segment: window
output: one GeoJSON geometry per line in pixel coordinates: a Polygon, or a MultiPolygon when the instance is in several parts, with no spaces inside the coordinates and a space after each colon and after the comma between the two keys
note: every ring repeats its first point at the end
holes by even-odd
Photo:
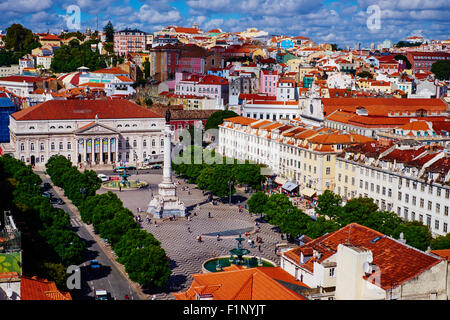
{"type": "Polygon", "coordinates": [[[133,140],[133,147],[136,148],[137,146],[137,141],[135,140],[133,140]]]}
{"type": "Polygon", "coordinates": [[[447,206],[445,206],[444,209],[444,215],[447,216],[448,216],[449,211],[449,207],[447,206]]]}
{"type": "Polygon", "coordinates": [[[53,141],[51,144],[51,150],[54,151],[55,149],[55,144],[53,141]]]}
{"type": "Polygon", "coordinates": [[[440,197],[441,195],[441,188],[438,187],[437,190],[437,194],[436,195],[440,197]]]}
{"type": "Polygon", "coordinates": [[[155,147],[155,139],[152,139],[152,147],[155,147]]]}
{"type": "Polygon", "coordinates": [[[415,205],[416,205],[416,196],[413,196],[412,199],[412,204],[415,205]]]}
{"type": "Polygon", "coordinates": [[[445,193],[445,198],[448,199],[450,198],[450,190],[447,189],[445,193]]]}
{"type": "Polygon", "coordinates": [[[446,233],[447,233],[447,225],[448,227],[447,223],[444,223],[443,226],[443,232],[446,233]]]}
{"type": "Polygon", "coordinates": [[[40,151],[44,151],[44,143],[41,143],[40,146],[40,151]]]}
{"type": "Polygon", "coordinates": [[[145,148],[147,145],[146,139],[144,139],[143,142],[143,147],[145,148]]]}
{"type": "Polygon", "coordinates": [[[432,210],[432,202],[430,201],[428,201],[428,210],[432,210]]]}
{"type": "Polygon", "coordinates": [[[437,202],[435,207],[436,209],[436,213],[438,213],[439,215],[440,211],[440,204],[438,203],[437,202]]]}
{"type": "Polygon", "coordinates": [[[423,208],[424,206],[424,200],[422,197],[420,200],[420,208],[423,208]]]}
{"type": "Polygon", "coordinates": [[[407,193],[405,193],[405,202],[408,203],[409,201],[409,194],[407,193]]]}
{"type": "Polygon", "coordinates": [[[439,230],[439,220],[435,220],[435,230],[439,230]]]}
{"type": "Polygon", "coordinates": [[[60,142],[59,145],[59,150],[63,150],[63,142],[60,142]]]}
{"type": "Polygon", "coordinates": [[[71,150],[71,142],[67,142],[67,150],[71,150]]]}
{"type": "Polygon", "coordinates": [[[402,193],[400,192],[398,192],[398,200],[402,200],[402,193]]]}
{"type": "Polygon", "coordinates": [[[161,139],[160,144],[162,148],[164,145],[164,139],[161,139]]]}
{"type": "Polygon", "coordinates": [[[31,143],[30,146],[30,150],[33,151],[34,151],[34,143],[31,143]]]}
{"type": "Polygon", "coordinates": [[[392,197],[392,190],[390,187],[388,190],[388,197],[392,197]]]}
{"type": "Polygon", "coordinates": [[[336,276],[335,275],[335,268],[330,268],[329,272],[329,276],[332,277],[336,276]]]}
{"type": "Polygon", "coordinates": [[[24,151],[24,143],[21,143],[20,148],[21,151],[24,151]]]}
{"type": "Polygon", "coordinates": [[[327,155],[326,157],[326,161],[331,161],[331,155],[327,155]]]}
{"type": "Polygon", "coordinates": [[[326,169],[326,173],[328,176],[331,172],[331,169],[332,168],[328,167],[326,169]]]}
{"type": "Polygon", "coordinates": [[[44,156],[42,154],[41,159],[41,163],[44,162],[44,156]]]}

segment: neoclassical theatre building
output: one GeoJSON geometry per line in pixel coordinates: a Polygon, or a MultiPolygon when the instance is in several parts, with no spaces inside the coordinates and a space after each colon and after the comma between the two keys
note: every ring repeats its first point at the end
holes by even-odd
{"type": "Polygon", "coordinates": [[[52,155],[61,154],[71,160],[74,165],[81,166],[109,166],[124,163],[135,165],[152,156],[161,156],[163,152],[163,130],[165,123],[164,117],[127,100],[51,100],[17,112],[10,115],[10,142],[1,146],[4,154],[10,154],[28,164],[33,165],[37,168],[44,169],[47,161],[52,155]]]}

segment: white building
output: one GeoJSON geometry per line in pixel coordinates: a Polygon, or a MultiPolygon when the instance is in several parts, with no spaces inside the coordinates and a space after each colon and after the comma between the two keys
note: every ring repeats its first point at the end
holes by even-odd
{"type": "Polygon", "coordinates": [[[282,253],[280,264],[282,268],[293,276],[313,289],[303,292],[309,299],[317,300],[447,300],[449,296],[449,291],[450,278],[448,261],[431,253],[427,253],[406,245],[402,239],[397,240],[369,228],[360,225],[356,223],[352,223],[332,233],[328,233],[301,246],[282,253]]]}
{"type": "Polygon", "coordinates": [[[428,226],[433,235],[446,235],[449,231],[450,219],[449,215],[450,207],[450,153],[441,147],[416,146],[416,147],[393,145],[393,147],[372,143],[351,147],[345,150],[345,154],[336,158],[336,187],[334,191],[345,199],[361,196],[372,198],[381,210],[386,210],[394,212],[405,221],[419,221],[428,226]]]}
{"type": "Polygon", "coordinates": [[[117,164],[121,162],[137,165],[142,162],[150,155],[161,155],[163,151],[163,136],[162,132],[165,122],[161,116],[149,110],[139,106],[127,100],[51,100],[17,112],[10,116],[10,143],[1,146],[5,154],[11,154],[16,158],[42,169],[47,161],[52,155],[61,154],[71,160],[74,165],[91,166],[117,164]]]}

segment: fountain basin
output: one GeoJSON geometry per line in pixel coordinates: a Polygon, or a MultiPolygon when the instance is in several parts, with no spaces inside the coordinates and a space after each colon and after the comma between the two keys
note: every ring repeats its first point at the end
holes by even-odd
{"type": "Polygon", "coordinates": [[[102,186],[104,189],[111,190],[120,190],[119,186],[120,186],[122,190],[136,190],[147,187],[148,183],[144,181],[134,181],[132,180],[127,182],[126,184],[122,183],[122,181],[118,180],[114,180],[112,181],[108,181],[103,183],[102,186]]]}
{"type": "MultiPolygon", "coordinates": [[[[219,261],[222,268],[227,267],[235,263],[230,262],[230,256],[228,255],[226,256],[221,256],[209,259],[204,262],[202,266],[202,272],[205,273],[216,272],[220,272],[216,269],[217,267],[217,262],[219,261]]],[[[257,256],[251,256],[245,255],[242,257],[244,261],[242,265],[247,268],[247,261],[248,263],[248,267],[252,268],[260,266],[259,263],[260,258],[257,256]]],[[[273,262],[265,258],[261,258],[262,266],[265,267],[276,267],[277,265],[273,262]]]]}

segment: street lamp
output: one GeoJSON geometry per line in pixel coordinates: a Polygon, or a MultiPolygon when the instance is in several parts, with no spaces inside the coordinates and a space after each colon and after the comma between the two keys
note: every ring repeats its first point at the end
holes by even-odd
{"type": "Polygon", "coordinates": [[[231,205],[231,189],[233,185],[234,182],[231,180],[228,182],[229,190],[229,205],[231,205]]]}

